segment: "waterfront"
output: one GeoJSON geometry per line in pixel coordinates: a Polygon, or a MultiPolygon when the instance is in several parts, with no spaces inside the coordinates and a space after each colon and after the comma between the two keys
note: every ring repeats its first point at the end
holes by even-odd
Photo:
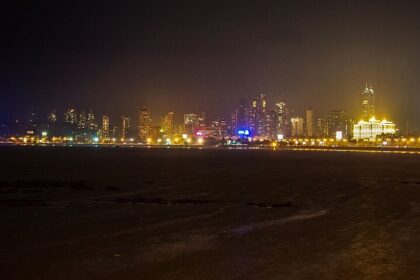
{"type": "Polygon", "coordinates": [[[416,279],[419,272],[420,227],[417,222],[420,215],[420,175],[418,171],[420,157],[416,154],[364,153],[340,153],[309,151],[192,149],[143,149],[87,147],[14,147],[0,147],[1,168],[0,209],[2,213],[1,240],[1,274],[7,279],[287,279],[416,279]]]}

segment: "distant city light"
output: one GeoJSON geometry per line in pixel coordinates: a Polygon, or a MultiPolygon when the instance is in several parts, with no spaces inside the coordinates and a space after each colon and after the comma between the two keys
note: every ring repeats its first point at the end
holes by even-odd
{"type": "Polygon", "coordinates": [[[246,130],[238,130],[238,135],[249,135],[250,133],[248,129],[244,129],[246,130]]]}
{"type": "MultiPolygon", "coordinates": [[[[104,115],[100,118],[95,118],[92,110],[86,111],[70,108],[65,111],[63,118],[54,110],[49,113],[44,123],[39,121],[39,117],[33,114],[27,125],[19,128],[22,132],[13,136],[3,137],[0,141],[5,142],[39,144],[59,144],[74,140],[77,144],[93,143],[106,145],[110,143],[117,145],[124,145],[129,143],[177,145],[184,144],[207,144],[214,143],[214,146],[227,145],[270,146],[278,145],[335,146],[343,147],[348,146],[371,146],[406,147],[420,146],[420,139],[415,129],[413,134],[408,132],[401,136],[403,132],[397,129],[394,123],[384,118],[376,120],[375,94],[371,85],[366,85],[362,95],[360,115],[360,121],[355,123],[345,110],[331,110],[325,118],[314,119],[315,114],[312,107],[306,110],[306,117],[300,116],[289,116],[292,111],[284,101],[276,102],[270,107],[265,94],[261,92],[249,102],[241,101],[238,107],[234,111],[230,122],[221,118],[214,120],[205,120],[206,113],[190,113],[184,114],[184,122],[180,124],[175,123],[174,112],[166,113],[160,125],[153,125],[150,111],[144,105],[139,113],[137,122],[133,125],[132,118],[123,115],[118,119],[112,121],[108,115],[104,115]],[[65,131],[73,136],[63,136],[61,131],[65,131]],[[136,136],[133,134],[137,128],[136,136]]],[[[24,125],[19,121],[19,125],[24,125]]]]}

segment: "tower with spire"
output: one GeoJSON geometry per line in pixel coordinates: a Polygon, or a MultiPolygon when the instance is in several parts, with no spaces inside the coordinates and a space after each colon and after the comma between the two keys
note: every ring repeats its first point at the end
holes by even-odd
{"type": "Polygon", "coordinates": [[[374,92],[372,85],[368,85],[368,83],[366,83],[365,88],[362,94],[362,119],[366,121],[375,116],[375,108],[374,101],[375,97],[374,92]]]}

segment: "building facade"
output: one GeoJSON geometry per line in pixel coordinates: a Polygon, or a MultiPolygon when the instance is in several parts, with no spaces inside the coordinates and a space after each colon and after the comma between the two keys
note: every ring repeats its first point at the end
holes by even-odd
{"type": "Polygon", "coordinates": [[[329,112],[328,119],[328,136],[332,137],[336,137],[337,132],[341,132],[343,138],[347,138],[348,136],[349,129],[348,128],[348,121],[347,112],[344,110],[334,110],[329,112]]]}
{"type": "Polygon", "coordinates": [[[312,108],[308,108],[306,112],[306,136],[311,137],[315,136],[314,135],[313,122],[313,110],[312,108]]]}
{"type": "Polygon", "coordinates": [[[373,116],[370,120],[366,121],[362,120],[355,124],[353,130],[353,138],[356,140],[365,140],[374,141],[378,136],[385,135],[394,135],[396,132],[396,128],[394,123],[386,120],[378,121],[373,116]]]}
{"type": "Polygon", "coordinates": [[[304,132],[303,126],[304,128],[303,122],[303,118],[301,117],[296,117],[291,119],[291,126],[292,130],[291,135],[293,137],[299,137],[303,136],[304,132]]]}
{"type": "Polygon", "coordinates": [[[368,86],[367,82],[364,90],[362,94],[362,119],[366,121],[370,120],[371,118],[375,116],[375,103],[374,105],[375,100],[375,96],[372,85],[368,86]]]}
{"type": "Polygon", "coordinates": [[[102,118],[102,134],[101,134],[103,139],[105,140],[110,138],[110,120],[109,116],[105,115],[102,118]]]}
{"type": "Polygon", "coordinates": [[[139,113],[139,120],[138,135],[140,140],[144,142],[146,142],[151,132],[152,122],[150,111],[149,111],[145,105],[139,113]]]}

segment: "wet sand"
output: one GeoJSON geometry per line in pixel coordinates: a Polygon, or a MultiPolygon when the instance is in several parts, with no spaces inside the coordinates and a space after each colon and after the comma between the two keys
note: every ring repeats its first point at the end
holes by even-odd
{"type": "Polygon", "coordinates": [[[420,268],[420,156],[411,154],[389,154],[381,153],[245,150],[222,150],[67,147],[0,147],[0,275],[1,279],[418,279],[420,268]]]}

